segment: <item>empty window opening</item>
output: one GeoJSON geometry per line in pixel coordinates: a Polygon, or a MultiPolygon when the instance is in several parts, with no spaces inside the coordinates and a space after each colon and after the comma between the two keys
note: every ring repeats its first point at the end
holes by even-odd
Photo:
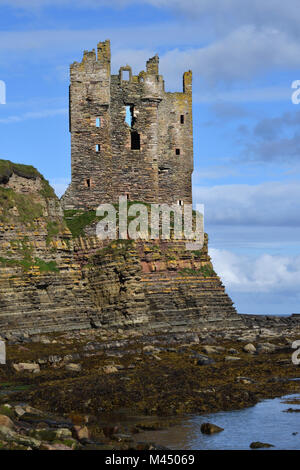
{"type": "Polygon", "coordinates": [[[134,105],[126,105],[126,109],[125,122],[132,128],[134,125],[136,121],[136,119],[134,115],[134,105]]]}
{"type": "Polygon", "coordinates": [[[127,105],[126,108],[126,112],[125,121],[131,128],[132,124],[132,117],[131,106],[127,105]]]}
{"type": "Polygon", "coordinates": [[[100,152],[101,148],[100,144],[97,144],[96,147],[96,152],[100,152]]]}
{"type": "Polygon", "coordinates": [[[130,77],[130,72],[128,70],[124,70],[122,71],[121,80],[124,81],[129,81],[130,77]]]}
{"type": "Polygon", "coordinates": [[[90,188],[91,186],[91,179],[86,179],[85,183],[87,188],[90,188]]]}
{"type": "Polygon", "coordinates": [[[184,204],[183,200],[178,200],[177,204],[180,206],[183,206],[184,204]]]}
{"type": "Polygon", "coordinates": [[[96,127],[99,128],[101,127],[101,119],[102,118],[98,117],[96,119],[96,127]]]}
{"type": "Polygon", "coordinates": [[[185,116],[183,115],[181,115],[180,118],[180,123],[183,124],[184,124],[184,120],[185,116]]]}
{"type": "Polygon", "coordinates": [[[138,132],[134,131],[132,131],[131,134],[131,149],[134,150],[140,150],[140,134],[138,132]]]}
{"type": "Polygon", "coordinates": [[[175,151],[176,155],[180,155],[180,149],[177,148],[175,151]]]}

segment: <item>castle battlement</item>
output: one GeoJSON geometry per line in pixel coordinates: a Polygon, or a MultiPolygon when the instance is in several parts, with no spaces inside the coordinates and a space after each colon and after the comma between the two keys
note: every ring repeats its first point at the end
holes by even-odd
{"type": "Polygon", "coordinates": [[[183,92],[166,93],[163,78],[159,73],[159,57],[156,55],[147,61],[145,70],[134,76],[129,65],[122,66],[117,75],[111,75],[111,63],[110,40],[98,43],[97,50],[85,51],[81,62],[74,62],[70,68],[70,125],[71,139],[72,181],[61,201],[65,208],[87,209],[96,207],[103,202],[117,202],[120,195],[127,195],[129,199],[147,202],[174,203],[192,203],[193,141],[192,108],[192,71],[185,72],[183,76],[183,92]]]}

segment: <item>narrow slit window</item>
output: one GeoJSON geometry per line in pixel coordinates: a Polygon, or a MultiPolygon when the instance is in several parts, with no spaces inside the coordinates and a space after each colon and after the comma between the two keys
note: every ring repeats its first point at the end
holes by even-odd
{"type": "Polygon", "coordinates": [[[126,112],[125,121],[131,128],[132,124],[132,116],[131,107],[130,105],[126,105],[126,112]]]}
{"type": "Polygon", "coordinates": [[[184,204],[183,200],[178,200],[177,204],[180,206],[183,206],[184,204]]]}
{"type": "Polygon", "coordinates": [[[185,118],[184,114],[183,116],[182,114],[180,117],[180,123],[183,124],[184,124],[185,118]]]}
{"type": "Polygon", "coordinates": [[[86,187],[89,188],[91,187],[91,179],[86,179],[86,187]]]}
{"type": "Polygon", "coordinates": [[[180,149],[177,148],[175,151],[176,155],[180,155],[180,149]]]}
{"type": "Polygon", "coordinates": [[[140,134],[138,132],[134,131],[132,131],[131,134],[131,149],[134,150],[140,150],[140,134]]]}
{"type": "Polygon", "coordinates": [[[101,119],[102,118],[98,117],[96,119],[96,127],[99,128],[101,127],[101,119]]]}
{"type": "Polygon", "coordinates": [[[96,144],[96,152],[100,152],[101,151],[101,147],[100,144],[96,144]]]}

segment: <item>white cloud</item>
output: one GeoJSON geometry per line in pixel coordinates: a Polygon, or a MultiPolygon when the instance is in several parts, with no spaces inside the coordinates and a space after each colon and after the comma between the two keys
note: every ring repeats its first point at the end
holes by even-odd
{"type": "Polygon", "coordinates": [[[211,257],[216,271],[220,276],[226,287],[233,292],[254,292],[252,293],[293,292],[299,296],[300,274],[300,256],[273,256],[268,254],[264,254],[255,258],[248,256],[237,254],[226,250],[214,249],[210,249],[209,253],[211,257]]]}
{"type": "Polygon", "coordinates": [[[297,69],[300,65],[299,42],[279,30],[268,28],[259,29],[254,26],[244,26],[231,32],[225,37],[200,48],[195,48],[182,51],[178,49],[169,50],[161,58],[161,68],[163,73],[171,77],[178,74],[179,70],[185,70],[192,68],[194,73],[213,85],[242,80],[248,81],[257,74],[261,74],[273,68],[282,68],[297,69]]]}
{"type": "Polygon", "coordinates": [[[22,114],[9,116],[0,119],[0,124],[11,124],[33,119],[38,119],[58,116],[59,115],[67,115],[68,113],[68,109],[66,108],[61,108],[59,109],[49,109],[38,111],[27,112],[22,114]]]}
{"type": "MultiPolygon", "coordinates": [[[[242,26],[231,31],[226,35],[216,40],[209,39],[209,43],[204,44],[200,47],[201,38],[198,25],[193,23],[188,27],[179,28],[182,33],[178,34],[178,23],[172,23],[167,26],[162,24],[140,27],[127,27],[115,29],[83,30],[5,31],[0,33],[0,52],[4,66],[4,59],[17,60],[19,54],[30,53],[29,60],[38,60],[37,53],[43,54],[44,60],[51,57],[56,59],[67,53],[73,58],[81,59],[81,51],[86,48],[90,49],[96,46],[98,41],[107,37],[111,37],[114,63],[119,66],[125,61],[133,60],[138,71],[144,67],[146,59],[156,52],[155,47],[168,46],[167,52],[161,54],[161,70],[167,80],[167,87],[177,88],[184,70],[193,69],[194,75],[200,84],[202,78],[211,85],[227,83],[243,80],[247,82],[254,76],[276,68],[296,69],[300,67],[299,41],[278,29],[266,27],[259,28],[253,25],[242,26]],[[141,37],[141,41],[137,44],[137,37],[141,37]],[[16,52],[9,58],[10,51],[16,52]],[[75,50],[77,55],[73,56],[75,50]]],[[[267,99],[271,99],[269,95],[278,95],[282,98],[291,94],[291,90],[283,90],[278,87],[259,91],[267,99]]],[[[201,94],[198,90],[197,101],[210,99],[209,95],[201,94]]],[[[238,93],[245,94],[246,90],[238,93]]],[[[252,90],[251,94],[256,93],[252,90]]]]}
{"type": "Polygon", "coordinates": [[[224,90],[220,93],[215,90],[197,91],[193,94],[193,103],[214,103],[218,101],[237,103],[260,102],[269,102],[282,101],[289,102],[291,98],[291,91],[290,82],[285,86],[274,86],[254,88],[247,88],[243,87],[233,90],[224,90]]]}
{"type": "Polygon", "coordinates": [[[231,225],[289,226],[299,226],[300,222],[299,218],[300,208],[300,187],[299,182],[291,182],[287,183],[277,182],[270,182],[257,185],[237,184],[208,187],[197,186],[193,188],[194,200],[197,203],[205,203],[205,219],[207,223],[219,225],[231,225]]]}

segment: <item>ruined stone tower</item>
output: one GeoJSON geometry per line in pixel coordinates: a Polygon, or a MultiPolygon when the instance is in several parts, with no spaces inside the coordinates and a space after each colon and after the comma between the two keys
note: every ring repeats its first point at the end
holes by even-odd
{"type": "Polygon", "coordinates": [[[121,67],[118,75],[111,75],[111,67],[110,40],[98,44],[97,51],[85,52],[81,63],[75,62],[71,65],[70,106],[71,155],[72,159],[72,181],[62,199],[63,208],[92,209],[104,202],[117,202],[120,195],[127,195],[130,200],[135,201],[184,204],[192,202],[193,142],[192,113],[192,71],[185,72],[183,76],[183,92],[170,93],[165,91],[163,78],[159,73],[159,59],[157,55],[147,61],[146,70],[134,76],[129,65],[121,67]]]}

